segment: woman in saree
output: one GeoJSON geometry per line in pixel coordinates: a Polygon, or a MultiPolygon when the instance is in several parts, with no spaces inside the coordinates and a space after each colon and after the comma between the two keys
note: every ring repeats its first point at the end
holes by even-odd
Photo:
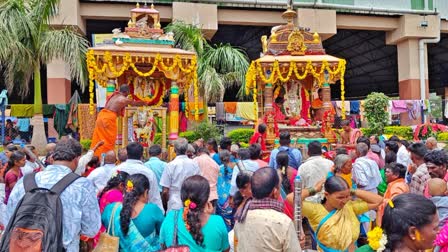
{"type": "Polygon", "coordinates": [[[281,179],[281,185],[280,196],[281,196],[280,200],[285,203],[284,213],[293,220],[294,216],[293,205],[287,202],[286,198],[289,193],[293,192],[294,186],[294,180],[297,175],[297,170],[289,166],[288,167],[289,159],[288,151],[280,151],[276,157],[277,166],[279,171],[279,176],[281,179]]]}
{"type": "Polygon", "coordinates": [[[102,214],[102,223],[109,231],[109,222],[111,222],[110,234],[119,237],[119,246],[121,252],[143,251],[143,252],[156,251],[160,249],[158,236],[164,217],[162,212],[156,204],[152,203],[148,203],[149,181],[143,174],[134,174],[129,177],[126,182],[126,188],[123,200],[123,204],[119,203],[109,204],[104,210],[102,214]]]}
{"type": "Polygon", "coordinates": [[[228,150],[223,150],[219,152],[219,156],[222,163],[219,173],[217,183],[218,201],[217,203],[216,214],[221,216],[224,220],[228,231],[230,231],[233,227],[234,221],[232,203],[231,205],[232,196],[230,195],[231,181],[233,170],[234,164],[230,162],[231,154],[228,150]]]}
{"type": "Polygon", "coordinates": [[[228,232],[224,222],[220,216],[212,214],[213,210],[213,206],[208,200],[210,192],[210,186],[208,180],[199,175],[188,177],[183,183],[181,189],[181,199],[184,205],[183,209],[170,211],[167,215],[162,225],[160,235],[160,242],[163,247],[169,247],[173,245],[174,228],[177,227],[177,239],[178,245],[185,245],[189,247],[190,251],[200,252],[227,251],[229,250],[228,232]]]}
{"type": "MultiPolygon", "coordinates": [[[[377,208],[382,202],[382,197],[376,194],[370,192],[354,189],[350,190],[346,181],[342,178],[338,176],[332,176],[326,180],[324,185],[325,191],[325,198],[321,204],[303,201],[302,210],[302,215],[307,218],[316,234],[316,240],[318,244],[318,250],[326,252],[341,251],[347,251],[350,246],[358,239],[360,232],[360,223],[357,216],[366,212],[377,208]],[[357,200],[352,200],[353,196],[357,197],[357,200]]],[[[319,188],[311,188],[303,190],[302,199],[311,196],[317,192],[319,188]]]]}
{"type": "MultiPolygon", "coordinates": [[[[117,171],[111,178],[104,189],[100,192],[98,196],[100,209],[100,213],[104,213],[103,212],[107,205],[117,202],[123,202],[123,197],[124,185],[128,177],[128,173],[124,172],[117,171]]],[[[99,239],[100,234],[106,231],[105,227],[102,225],[97,235],[93,238],[93,246],[96,246],[99,239]]],[[[89,241],[89,238],[81,236],[83,241],[89,241]]]]}
{"type": "Polygon", "coordinates": [[[352,173],[351,175],[352,167],[352,160],[350,156],[346,154],[340,154],[335,157],[334,162],[334,170],[332,174],[329,175],[334,175],[342,177],[347,183],[351,189],[355,189],[356,185],[352,180],[352,173]]]}
{"type": "Polygon", "coordinates": [[[118,172],[114,173],[109,181],[102,191],[99,193],[98,197],[99,201],[100,211],[102,213],[107,205],[116,202],[122,202],[123,200],[123,195],[125,187],[125,183],[129,176],[129,174],[125,172],[121,171],[116,171],[118,172]]]}

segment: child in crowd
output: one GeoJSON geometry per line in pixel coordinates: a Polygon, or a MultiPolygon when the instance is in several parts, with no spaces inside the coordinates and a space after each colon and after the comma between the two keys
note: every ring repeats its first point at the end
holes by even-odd
{"type": "Polygon", "coordinates": [[[428,185],[429,193],[431,196],[431,201],[436,205],[438,214],[439,216],[439,228],[443,227],[446,222],[448,218],[448,207],[447,186],[447,182],[439,178],[434,178],[429,180],[428,185]]]}

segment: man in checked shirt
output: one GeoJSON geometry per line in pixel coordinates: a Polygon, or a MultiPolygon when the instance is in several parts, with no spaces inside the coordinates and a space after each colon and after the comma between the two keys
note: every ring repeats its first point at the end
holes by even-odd
{"type": "Polygon", "coordinates": [[[411,194],[412,193],[423,195],[424,194],[424,190],[429,179],[431,178],[427,169],[424,159],[425,154],[428,152],[426,146],[422,143],[414,143],[408,148],[411,154],[411,158],[412,164],[409,166],[408,171],[412,176],[411,181],[409,185],[411,194]]]}

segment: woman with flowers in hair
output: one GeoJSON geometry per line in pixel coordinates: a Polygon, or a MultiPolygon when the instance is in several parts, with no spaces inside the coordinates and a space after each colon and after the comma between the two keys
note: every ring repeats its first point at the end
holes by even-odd
{"type": "MultiPolygon", "coordinates": [[[[128,177],[128,173],[124,172],[117,171],[116,173],[112,175],[111,179],[107,183],[107,184],[104,188],[99,194],[98,196],[100,209],[100,213],[104,213],[103,212],[106,206],[112,203],[117,202],[123,202],[123,196],[125,185],[124,185],[128,177]]],[[[100,234],[106,231],[105,227],[102,225],[99,232],[93,239],[93,246],[95,247],[99,239],[100,234]]],[[[81,239],[88,240],[88,237],[81,237],[81,239]]]]}
{"type": "Polygon", "coordinates": [[[376,251],[380,252],[385,251],[425,251],[433,248],[434,244],[442,246],[440,237],[443,232],[437,236],[439,230],[438,226],[439,220],[436,207],[432,201],[421,195],[405,193],[397,196],[390,200],[386,206],[384,212],[382,224],[382,228],[377,227],[368,233],[369,246],[364,246],[357,250],[357,252],[366,251],[376,251]]]}
{"type": "Polygon", "coordinates": [[[229,246],[228,235],[226,226],[223,220],[220,216],[212,214],[213,206],[208,201],[210,190],[209,182],[202,176],[196,175],[188,178],[183,182],[181,189],[181,199],[184,204],[184,208],[179,210],[173,210],[168,213],[161,228],[160,237],[160,241],[163,247],[168,247],[172,246],[175,226],[177,229],[177,239],[178,245],[188,246],[191,251],[199,252],[204,251],[210,252],[217,251],[229,251],[229,246]]]}
{"type": "MultiPolygon", "coordinates": [[[[329,252],[340,251],[345,251],[355,243],[360,234],[360,222],[356,216],[377,208],[382,202],[382,197],[376,194],[362,190],[350,189],[346,181],[342,178],[338,176],[331,176],[324,183],[325,197],[322,203],[316,203],[305,201],[302,202],[302,215],[308,219],[312,228],[315,232],[319,251],[329,252]],[[356,196],[357,200],[351,198],[356,196]]],[[[302,200],[313,195],[322,190],[321,183],[312,188],[307,188],[302,191],[302,200]]]]}
{"type": "Polygon", "coordinates": [[[99,193],[98,197],[99,201],[100,211],[102,213],[107,205],[116,202],[122,202],[123,200],[123,196],[125,189],[125,183],[129,176],[129,174],[125,172],[121,171],[118,171],[113,174],[111,178],[107,183],[103,190],[99,193]]]}
{"type": "Polygon", "coordinates": [[[144,251],[142,252],[156,251],[160,249],[158,240],[158,236],[164,217],[162,212],[156,204],[152,203],[148,203],[148,194],[150,186],[147,177],[141,174],[133,174],[126,181],[123,203],[114,203],[106,206],[102,215],[102,222],[106,229],[110,230],[109,234],[120,238],[119,246],[121,252],[144,251]]]}

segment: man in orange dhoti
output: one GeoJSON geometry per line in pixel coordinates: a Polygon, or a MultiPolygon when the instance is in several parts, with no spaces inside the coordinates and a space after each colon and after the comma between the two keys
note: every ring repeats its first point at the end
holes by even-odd
{"type": "Polygon", "coordinates": [[[126,97],[129,95],[130,90],[128,85],[124,84],[120,86],[120,90],[113,93],[107,100],[105,107],[98,114],[93,135],[92,139],[91,148],[96,145],[100,141],[104,141],[103,145],[96,149],[94,155],[100,157],[102,153],[105,153],[111,150],[114,150],[116,138],[117,138],[117,123],[116,121],[118,116],[124,116],[124,108],[129,105],[136,106],[141,106],[145,104],[143,101],[135,101],[126,97]]]}
{"type": "MultiPolygon", "coordinates": [[[[318,89],[318,98],[313,100],[311,104],[311,107],[313,111],[313,119],[316,121],[322,121],[324,112],[325,112],[323,105],[324,105],[323,100],[323,96],[322,89],[318,89]]],[[[331,109],[334,114],[335,114],[335,112],[334,107],[333,107],[330,102],[331,109]]]]}

